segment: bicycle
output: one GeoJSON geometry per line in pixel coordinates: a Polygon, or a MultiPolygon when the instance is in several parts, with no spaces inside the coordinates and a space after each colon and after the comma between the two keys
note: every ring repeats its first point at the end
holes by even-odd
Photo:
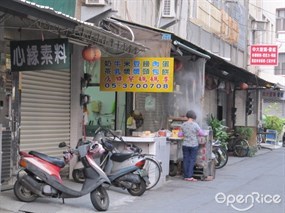
{"type": "Polygon", "coordinates": [[[234,155],[234,156],[241,157],[246,157],[248,155],[249,149],[249,144],[247,140],[243,138],[238,134],[237,133],[233,133],[230,137],[228,143],[228,151],[232,151],[234,155]]]}
{"type": "Polygon", "coordinates": [[[161,177],[162,169],[161,162],[158,161],[153,154],[143,154],[141,148],[140,148],[133,144],[129,144],[125,142],[123,142],[127,145],[127,149],[132,151],[132,152],[136,153],[145,158],[145,164],[143,168],[144,169],[147,171],[150,183],[148,184],[146,189],[149,190],[156,186],[158,183],[161,177]]]}
{"type": "Polygon", "coordinates": [[[262,146],[262,142],[263,144],[265,140],[265,135],[268,133],[264,132],[257,132],[257,149],[259,150],[263,148],[263,149],[267,149],[272,151],[272,149],[270,147],[262,146]]]}

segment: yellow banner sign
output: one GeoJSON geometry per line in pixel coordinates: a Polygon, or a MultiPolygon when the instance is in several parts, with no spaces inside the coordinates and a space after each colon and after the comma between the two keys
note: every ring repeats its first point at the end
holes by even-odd
{"type": "Polygon", "coordinates": [[[100,91],[114,91],[137,92],[173,92],[173,70],[174,62],[173,58],[150,58],[146,57],[130,58],[122,58],[102,57],[101,60],[100,87],[100,91]]]}

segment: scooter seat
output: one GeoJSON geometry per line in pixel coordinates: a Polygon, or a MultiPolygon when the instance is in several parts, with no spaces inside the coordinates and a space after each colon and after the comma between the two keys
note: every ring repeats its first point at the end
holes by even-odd
{"type": "Polygon", "coordinates": [[[133,153],[113,153],[111,157],[109,158],[112,160],[118,162],[122,162],[132,157],[133,156],[137,155],[133,153]]]}
{"type": "Polygon", "coordinates": [[[61,168],[63,168],[65,166],[65,162],[62,160],[58,158],[49,156],[45,154],[35,151],[30,151],[29,154],[33,155],[39,158],[55,165],[61,168]]]}

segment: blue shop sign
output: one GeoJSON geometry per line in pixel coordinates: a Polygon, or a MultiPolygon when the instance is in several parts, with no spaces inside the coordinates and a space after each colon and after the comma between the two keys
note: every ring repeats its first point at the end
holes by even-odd
{"type": "Polygon", "coordinates": [[[46,40],[36,40],[14,41],[10,41],[11,65],[11,71],[20,71],[43,70],[55,70],[70,69],[70,49],[68,39],[50,39],[46,40]]]}

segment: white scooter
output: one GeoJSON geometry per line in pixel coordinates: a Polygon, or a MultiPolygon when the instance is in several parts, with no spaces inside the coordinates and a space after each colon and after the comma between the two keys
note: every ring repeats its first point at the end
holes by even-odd
{"type": "MultiPolygon", "coordinates": [[[[101,160],[100,166],[107,175],[110,181],[113,186],[122,188],[127,189],[130,194],[134,196],[141,196],[146,190],[147,185],[149,184],[149,180],[147,172],[143,169],[145,162],[145,158],[137,152],[127,153],[121,153],[112,145],[112,141],[116,140],[116,138],[122,141],[122,138],[116,135],[110,130],[99,127],[95,133],[95,140],[101,143],[104,149],[105,149],[105,153],[101,155],[100,162],[101,160]],[[114,138],[105,137],[106,134],[110,135],[114,138]]],[[[85,180],[84,174],[82,169],[83,167],[81,161],[78,161],[73,170],[72,175],[75,182],[81,182],[85,180]]]]}

